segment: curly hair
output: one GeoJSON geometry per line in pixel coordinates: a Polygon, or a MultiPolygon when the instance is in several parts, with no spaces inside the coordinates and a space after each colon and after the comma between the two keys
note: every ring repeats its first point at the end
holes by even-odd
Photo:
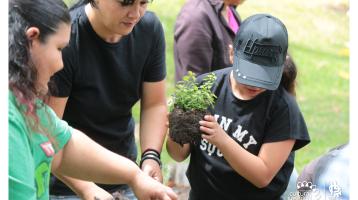
{"type": "Polygon", "coordinates": [[[25,106],[25,115],[31,117],[37,121],[36,109],[38,109],[35,103],[36,98],[43,98],[47,94],[40,94],[36,88],[36,84],[38,80],[38,72],[35,65],[33,63],[30,54],[30,48],[31,44],[26,35],[26,30],[31,27],[37,27],[40,31],[39,40],[44,43],[45,43],[49,35],[53,34],[57,31],[59,24],[64,23],[70,24],[71,19],[67,7],[62,0],[10,0],[9,3],[9,70],[9,88],[14,94],[19,103],[25,106]]]}

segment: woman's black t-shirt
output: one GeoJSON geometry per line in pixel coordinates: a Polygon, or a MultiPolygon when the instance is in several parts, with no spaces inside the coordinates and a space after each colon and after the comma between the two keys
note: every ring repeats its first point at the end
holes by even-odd
{"type": "MultiPolygon", "coordinates": [[[[132,107],[141,97],[143,82],[155,82],[163,80],[166,76],[165,55],[165,42],[163,29],[161,23],[154,13],[147,11],[129,34],[124,36],[116,43],[108,43],[98,36],[92,27],[85,12],[84,5],[71,11],[72,25],[69,45],[62,52],[63,56],[64,68],[54,75],[52,79],[56,85],[58,90],[51,93],[55,96],[68,98],[63,117],[71,126],[82,131],[98,143],[112,151],[135,161],[137,156],[137,152],[134,135],[135,122],[132,116],[132,107]]],[[[55,178],[54,184],[51,184],[51,194],[60,195],[75,195],[72,191],[55,178]]],[[[107,185],[105,189],[111,191],[115,190],[119,186],[107,185]]]]}

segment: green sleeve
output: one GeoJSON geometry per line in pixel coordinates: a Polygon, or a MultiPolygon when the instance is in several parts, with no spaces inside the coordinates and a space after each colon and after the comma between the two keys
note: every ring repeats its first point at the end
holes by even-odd
{"type": "Polygon", "coordinates": [[[9,199],[24,200],[29,200],[36,199],[36,189],[34,183],[34,161],[31,152],[30,141],[27,135],[27,131],[25,123],[19,113],[13,112],[11,110],[11,105],[9,108],[9,114],[8,118],[9,122],[9,147],[8,151],[9,161],[8,177],[9,191],[9,199]]]}
{"type": "Polygon", "coordinates": [[[56,143],[55,148],[56,153],[64,147],[67,143],[71,137],[71,132],[72,134],[73,128],[69,126],[67,122],[57,117],[56,113],[48,106],[45,105],[44,109],[42,109],[43,113],[39,113],[39,115],[47,115],[46,117],[42,117],[39,119],[43,119],[41,121],[44,125],[44,127],[49,127],[50,130],[48,131],[55,140],[56,143]]]}

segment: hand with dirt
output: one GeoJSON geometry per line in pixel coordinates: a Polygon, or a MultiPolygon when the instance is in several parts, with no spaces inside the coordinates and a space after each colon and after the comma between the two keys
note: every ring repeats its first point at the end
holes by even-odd
{"type": "Polygon", "coordinates": [[[95,196],[93,200],[116,200],[112,197],[106,198],[102,198],[95,196]]]}
{"type": "Polygon", "coordinates": [[[87,183],[85,188],[84,186],[83,192],[82,190],[80,194],[81,199],[86,200],[95,200],[93,199],[100,200],[112,200],[114,199],[112,195],[100,187],[95,184],[91,182],[88,185],[87,183]]]}
{"type": "Polygon", "coordinates": [[[156,161],[151,159],[148,159],[144,161],[142,165],[142,170],[143,172],[161,183],[163,182],[163,178],[161,169],[159,165],[156,161]]]}
{"type": "Polygon", "coordinates": [[[228,136],[226,133],[215,120],[214,116],[210,115],[206,115],[205,114],[204,119],[199,122],[200,126],[200,129],[204,134],[201,135],[203,139],[205,139],[212,144],[217,146],[218,148],[220,145],[220,144],[224,143],[228,136]]]}
{"type": "Polygon", "coordinates": [[[153,179],[142,172],[140,172],[134,177],[129,185],[132,187],[133,191],[138,199],[139,200],[177,200],[177,196],[173,190],[166,186],[153,179]]]}

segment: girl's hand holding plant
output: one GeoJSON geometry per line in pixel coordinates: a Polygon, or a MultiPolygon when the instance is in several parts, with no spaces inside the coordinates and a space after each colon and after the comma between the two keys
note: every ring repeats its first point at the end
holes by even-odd
{"type": "Polygon", "coordinates": [[[204,119],[199,122],[200,126],[200,132],[201,130],[204,134],[201,135],[203,139],[205,139],[210,143],[217,146],[218,147],[220,147],[220,144],[223,144],[226,139],[230,138],[222,128],[217,122],[214,117],[215,116],[210,115],[206,115],[205,114],[204,119]]]}

